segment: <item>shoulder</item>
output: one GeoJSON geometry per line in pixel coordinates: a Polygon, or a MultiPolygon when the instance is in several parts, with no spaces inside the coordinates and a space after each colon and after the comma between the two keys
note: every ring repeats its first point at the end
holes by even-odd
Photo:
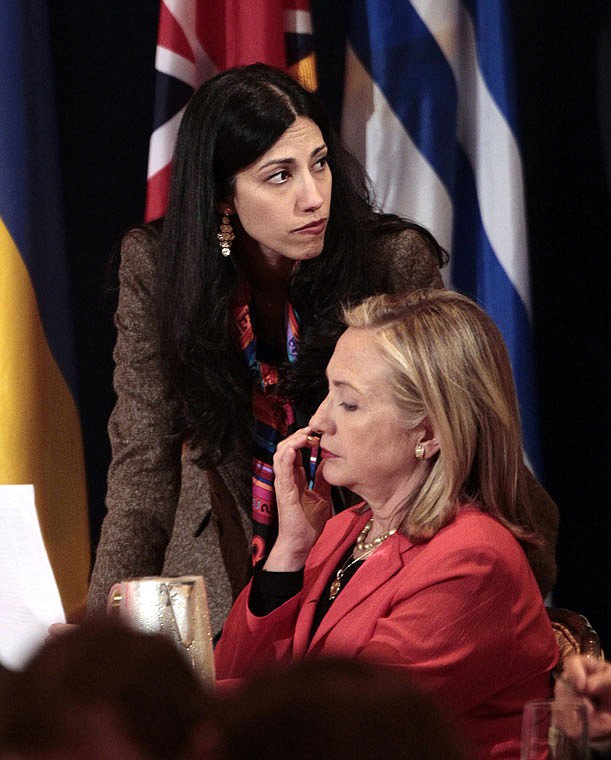
{"type": "Polygon", "coordinates": [[[493,599],[511,600],[516,603],[541,598],[540,594],[523,548],[506,528],[488,515],[474,508],[464,507],[456,517],[429,540],[415,545],[404,537],[400,548],[402,571],[407,583],[413,583],[417,588],[426,587],[454,588],[453,593],[464,594],[465,598],[487,604],[493,599]]]}
{"type": "Polygon", "coordinates": [[[445,526],[428,542],[429,552],[432,558],[443,556],[445,562],[454,560],[459,563],[474,564],[481,568],[504,567],[512,574],[516,571],[521,572],[529,568],[524,549],[508,529],[488,514],[471,505],[464,505],[455,518],[445,526]]]}
{"type": "Polygon", "coordinates": [[[418,225],[401,224],[399,219],[396,224],[386,224],[379,220],[372,223],[370,240],[366,259],[368,272],[376,290],[380,292],[398,293],[407,290],[429,287],[443,287],[440,269],[441,250],[429,232],[418,225]]]}
{"type": "Polygon", "coordinates": [[[161,238],[162,220],[157,221],[132,227],[124,234],[121,240],[121,253],[122,257],[129,256],[137,256],[142,253],[150,258],[154,252],[156,252],[159,246],[161,238]]]}
{"type": "Polygon", "coordinates": [[[120,261],[119,272],[121,281],[134,278],[150,286],[154,275],[157,252],[160,244],[161,230],[160,221],[131,228],[125,233],[121,240],[120,249],[120,261]]]}
{"type": "Polygon", "coordinates": [[[496,545],[500,544],[504,547],[520,547],[518,542],[508,529],[496,519],[473,504],[464,504],[459,510],[455,518],[438,532],[438,536],[450,541],[458,539],[470,542],[496,545]]]}

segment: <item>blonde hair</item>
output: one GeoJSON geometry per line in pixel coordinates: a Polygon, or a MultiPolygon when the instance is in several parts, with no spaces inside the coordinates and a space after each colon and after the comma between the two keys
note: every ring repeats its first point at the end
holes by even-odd
{"type": "Polygon", "coordinates": [[[383,295],[371,297],[358,306],[345,312],[345,321],[349,327],[373,330],[379,350],[391,369],[393,390],[397,405],[404,415],[407,427],[415,427],[428,417],[440,445],[440,451],[427,462],[430,469],[422,484],[403,504],[402,530],[413,540],[425,540],[433,535],[454,516],[462,503],[472,503],[491,514],[519,539],[538,543],[524,476],[520,420],[511,366],[501,333],[488,315],[471,300],[455,292],[442,290],[422,290],[398,296],[383,295]]]}

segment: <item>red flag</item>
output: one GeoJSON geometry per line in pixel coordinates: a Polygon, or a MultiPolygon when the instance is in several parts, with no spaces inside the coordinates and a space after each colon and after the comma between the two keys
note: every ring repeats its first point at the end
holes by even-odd
{"type": "Polygon", "coordinates": [[[315,67],[312,50],[312,33],[309,0],[250,0],[247,4],[241,0],[161,0],[156,58],[156,83],[154,125],[150,143],[145,219],[149,221],[163,215],[165,211],[173,147],[184,108],[191,95],[205,80],[219,71],[235,65],[264,62],[290,72],[312,90],[316,87],[315,67]]]}

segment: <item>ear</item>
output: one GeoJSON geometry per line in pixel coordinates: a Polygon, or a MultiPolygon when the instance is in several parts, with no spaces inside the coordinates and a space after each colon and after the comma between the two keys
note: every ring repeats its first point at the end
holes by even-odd
{"type": "Polygon", "coordinates": [[[421,436],[417,442],[424,447],[424,454],[423,459],[429,459],[439,452],[441,447],[434,428],[432,422],[429,417],[425,417],[421,424],[421,436]]]}
{"type": "Polygon", "coordinates": [[[226,199],[217,201],[217,210],[219,214],[223,215],[228,214],[226,215],[231,215],[235,213],[235,210],[231,201],[231,200],[226,199]]]}
{"type": "Polygon", "coordinates": [[[429,459],[431,458],[440,451],[440,445],[436,437],[426,439],[419,442],[424,446],[425,451],[423,459],[429,459]]]}

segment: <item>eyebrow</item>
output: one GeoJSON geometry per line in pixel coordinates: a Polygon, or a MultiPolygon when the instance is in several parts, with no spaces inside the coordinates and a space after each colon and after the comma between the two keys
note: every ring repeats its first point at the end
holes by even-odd
{"type": "MultiPolygon", "coordinates": [[[[281,164],[295,164],[295,158],[291,157],[285,158],[278,158],[272,159],[259,167],[258,170],[259,171],[268,167],[281,164]]],[[[328,148],[325,142],[323,144],[314,149],[310,154],[309,158],[313,158],[319,153],[328,148]]]]}
{"type": "Polygon", "coordinates": [[[361,390],[348,381],[337,380],[339,381],[332,381],[332,385],[337,388],[345,388],[343,387],[349,388],[360,394],[362,394],[361,390]]]}

